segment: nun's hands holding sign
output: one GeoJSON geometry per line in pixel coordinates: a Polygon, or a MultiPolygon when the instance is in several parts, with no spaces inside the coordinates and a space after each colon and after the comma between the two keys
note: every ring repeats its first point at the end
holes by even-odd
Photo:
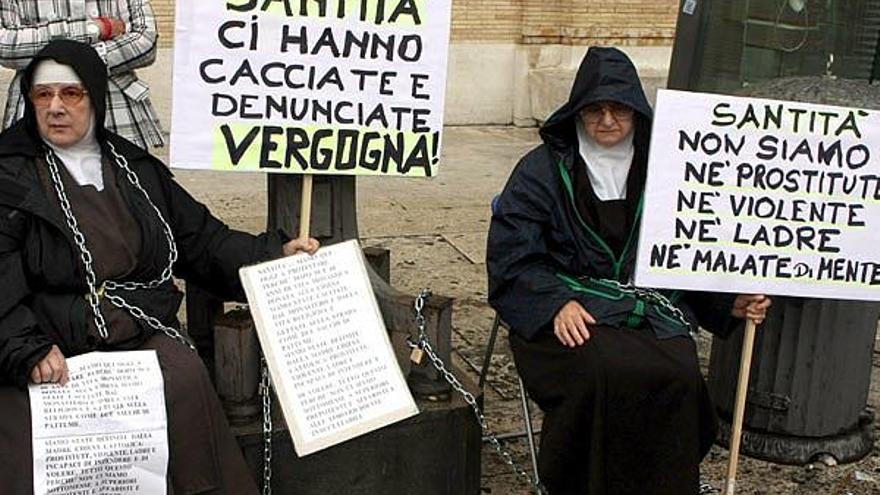
{"type": "Polygon", "coordinates": [[[770,298],[764,295],[753,295],[741,294],[736,297],[733,307],[731,311],[731,315],[737,318],[753,320],[756,325],[760,325],[766,317],[767,310],[771,306],[772,302],[770,298]]]}
{"type": "Polygon", "coordinates": [[[299,238],[295,238],[287,242],[283,246],[283,252],[284,256],[289,256],[301,252],[305,252],[313,256],[320,246],[320,242],[313,238],[308,238],[306,241],[299,238]]]}
{"type": "Polygon", "coordinates": [[[30,374],[31,382],[35,384],[48,383],[58,383],[63,386],[69,381],[69,373],[65,357],[57,345],[52,345],[50,351],[35,365],[30,374]]]}

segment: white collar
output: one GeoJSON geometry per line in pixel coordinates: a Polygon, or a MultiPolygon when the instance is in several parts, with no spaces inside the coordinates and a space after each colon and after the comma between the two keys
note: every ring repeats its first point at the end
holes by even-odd
{"type": "Polygon", "coordinates": [[[602,146],[586,133],[582,121],[577,119],[576,126],[577,130],[579,153],[586,165],[589,180],[598,199],[602,201],[626,199],[627,179],[634,155],[634,147],[633,143],[634,131],[630,132],[621,142],[611,147],[602,146]]]}
{"type": "Polygon", "coordinates": [[[81,186],[90,185],[95,187],[98,191],[102,191],[104,187],[100,145],[96,138],[94,129],[95,125],[93,115],[87,133],[80,141],[66,148],[59,147],[44,138],[45,142],[62,162],[76,183],[81,186]]]}

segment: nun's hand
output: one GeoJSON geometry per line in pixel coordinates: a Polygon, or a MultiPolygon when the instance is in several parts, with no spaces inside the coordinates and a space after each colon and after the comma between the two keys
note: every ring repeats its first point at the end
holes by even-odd
{"type": "Polygon", "coordinates": [[[588,326],[597,323],[592,315],[584,309],[579,302],[572,300],[565,304],[559,311],[554,319],[554,333],[558,340],[564,345],[568,347],[576,347],[582,345],[588,341],[590,337],[588,326]]]}
{"type": "Polygon", "coordinates": [[[733,307],[731,311],[731,315],[738,318],[746,318],[754,321],[756,325],[760,325],[766,317],[767,310],[771,306],[772,302],[770,298],[764,295],[753,295],[741,294],[736,297],[733,307]]]}
{"type": "Polygon", "coordinates": [[[66,360],[63,354],[57,345],[52,345],[49,353],[36,364],[31,372],[30,377],[31,381],[36,384],[47,383],[58,383],[63,386],[69,381],[69,375],[66,360]]]}
{"type": "Polygon", "coordinates": [[[289,256],[301,252],[305,252],[312,256],[317,251],[320,246],[320,242],[313,238],[309,238],[305,241],[301,239],[297,238],[289,241],[283,245],[283,252],[284,256],[289,256]]]}

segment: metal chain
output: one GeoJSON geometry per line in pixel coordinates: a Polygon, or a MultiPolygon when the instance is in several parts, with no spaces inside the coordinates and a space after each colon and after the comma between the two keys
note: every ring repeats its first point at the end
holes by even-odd
{"type": "Polygon", "coordinates": [[[86,282],[90,293],[86,297],[92,310],[97,330],[101,338],[106,340],[109,336],[104,318],[99,307],[101,294],[104,288],[97,289],[97,278],[92,266],[93,258],[86,245],[85,237],[80,230],[76,219],[72,211],[59,171],[55,156],[51,150],[46,150],[46,158],[56,194],[65,217],[66,223],[72,233],[85,269],[86,282]]]}
{"type": "Polygon", "coordinates": [[[718,488],[709,483],[704,481],[700,481],[699,490],[699,495],[710,495],[717,494],[721,492],[720,488],[718,488]]]}
{"type": "Polygon", "coordinates": [[[271,408],[272,407],[271,388],[271,379],[266,362],[265,357],[261,357],[261,374],[260,395],[262,396],[263,418],[263,436],[264,444],[263,473],[263,484],[262,495],[272,495],[271,479],[272,477],[272,434],[273,428],[271,408]]]}
{"type": "Polygon", "coordinates": [[[471,408],[484,436],[507,465],[511,467],[515,474],[526,482],[540,495],[546,493],[546,489],[522,468],[514,459],[510,451],[503,447],[495,432],[490,429],[488,422],[483,412],[480,408],[474,395],[467,390],[453,373],[449,371],[443,362],[436,353],[428,340],[426,332],[426,320],[423,311],[426,300],[432,295],[428,289],[423,289],[414,301],[415,318],[418,329],[418,340],[414,342],[411,336],[407,336],[407,343],[411,349],[420,349],[426,353],[434,367],[451,386],[457,392],[462,396],[464,400],[471,408]]]}
{"type": "Polygon", "coordinates": [[[665,309],[679,320],[685,326],[690,328],[691,324],[680,309],[664,295],[658,291],[651,289],[637,287],[631,284],[625,284],[613,279],[600,279],[599,282],[611,285],[621,292],[629,294],[650,303],[652,303],[665,309]]]}
{"type": "Polygon", "coordinates": [[[118,167],[126,172],[127,179],[144,197],[159,218],[168,244],[168,261],[159,278],[145,283],[106,281],[98,288],[97,279],[93,266],[93,257],[87,246],[85,237],[80,230],[65,190],[54,152],[50,149],[46,150],[46,159],[55,190],[68,227],[72,233],[86,272],[86,282],[89,292],[86,298],[92,310],[96,328],[102,339],[106,340],[109,336],[106,321],[100,309],[100,301],[103,296],[113,305],[130,313],[133,317],[146,323],[150,328],[164,333],[173,340],[183,343],[192,351],[196,351],[196,347],[176,329],[163,324],[156,318],[146,314],[142,309],[127,302],[123,298],[107,291],[122,290],[129,291],[141,289],[154,289],[171,280],[173,267],[178,257],[178,253],[171,228],[158,208],[152,201],[148,193],[141,185],[138,177],[128,165],[126,158],[117,152],[112,143],[107,143],[118,167]]]}
{"type": "MultiPolygon", "coordinates": [[[[446,367],[442,360],[437,355],[427,338],[426,330],[426,319],[423,313],[423,309],[426,301],[431,295],[430,289],[423,289],[414,301],[415,318],[418,329],[418,340],[414,343],[411,336],[407,336],[407,344],[412,349],[420,349],[426,353],[434,367],[442,376],[463,398],[473,411],[484,436],[502,458],[504,462],[512,468],[516,475],[532,486],[537,494],[542,495],[546,493],[546,489],[540,482],[536,482],[513,458],[509,450],[503,448],[496,434],[489,428],[488,423],[473,394],[466,390],[459,380],[446,367]]],[[[608,279],[621,290],[661,305],[681,320],[684,324],[689,325],[682,312],[667,298],[658,292],[648,289],[643,289],[608,279]]],[[[701,481],[699,487],[699,495],[720,494],[720,490],[709,483],[701,481]]],[[[264,397],[264,409],[266,401],[264,397]]],[[[264,374],[266,373],[264,363],[264,374]]]]}
{"type": "Polygon", "coordinates": [[[153,203],[148,193],[141,185],[139,178],[129,166],[127,159],[116,151],[114,145],[108,142],[108,147],[116,162],[117,166],[126,172],[126,176],[130,183],[142,194],[157,216],[162,226],[168,245],[168,261],[159,278],[146,283],[132,282],[133,281],[121,282],[108,281],[104,283],[108,290],[118,289],[122,290],[153,289],[157,288],[162,284],[172,279],[173,273],[173,266],[179,257],[172,229],[157,206],[153,203]]]}
{"type": "Polygon", "coordinates": [[[130,304],[118,295],[106,294],[105,296],[108,301],[115,306],[128,312],[131,316],[144,322],[154,330],[163,332],[171,339],[179,342],[187,347],[193,352],[198,352],[193,343],[185,337],[175,328],[164,325],[156,318],[147,314],[140,308],[130,304]]]}
{"type": "MultiPolygon", "coordinates": [[[[171,227],[141,184],[138,176],[128,165],[127,159],[116,151],[112,143],[107,143],[118,167],[126,173],[126,178],[144,197],[160,221],[168,246],[168,261],[159,277],[148,282],[123,281],[119,282],[107,280],[98,289],[96,276],[93,266],[93,257],[87,247],[85,237],[80,230],[66,194],[54,153],[50,149],[46,153],[46,158],[55,190],[69,229],[71,230],[86,272],[86,281],[89,291],[88,299],[93,313],[95,324],[102,339],[106,340],[109,336],[105,319],[100,309],[100,300],[103,296],[113,305],[128,312],[131,316],[146,323],[152,330],[164,332],[168,337],[185,345],[192,351],[196,352],[195,346],[175,328],[165,325],[158,319],[145,313],[140,307],[131,304],[121,297],[107,291],[131,291],[143,289],[152,290],[172,281],[173,267],[178,258],[178,252],[171,227]]],[[[272,450],[271,381],[264,359],[262,365],[262,379],[260,391],[263,403],[264,469],[263,495],[271,495],[271,456],[272,450]]]]}

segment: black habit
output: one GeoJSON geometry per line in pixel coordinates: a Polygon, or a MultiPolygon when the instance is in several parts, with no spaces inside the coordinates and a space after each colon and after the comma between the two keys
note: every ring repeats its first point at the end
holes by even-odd
{"type": "MultiPolygon", "coordinates": [[[[169,439],[168,493],[256,494],[256,487],[232,436],[204,366],[194,352],[103,299],[100,306],[108,323],[109,339],[99,338],[88,301],[84,266],[46,168],[48,149],[39,136],[33,106],[28,100],[24,118],[0,136],[0,315],[0,493],[18,495],[33,493],[29,399],[24,387],[34,366],[56,344],[67,357],[98,350],[156,349],[164,377],[169,439]]],[[[35,63],[48,57],[73,68],[86,87],[94,110],[96,135],[102,150],[104,189],[77,185],[59,162],[68,198],[93,257],[99,285],[104,280],[147,282],[158,278],[168,262],[169,245],[154,206],[170,226],[178,253],[173,275],[207,288],[226,299],[244,300],[237,272],[241,266],[281,256],[285,236],[276,233],[257,236],[229,229],[174,181],[167,167],[147,152],[103,128],[105,111],[106,67],[91,47],[74,41],[58,40],[50,42],[33,60],[22,80],[22,94],[28,94],[35,63]],[[122,156],[150,199],[132,184],[112,150],[122,156]]],[[[127,291],[121,296],[167,326],[178,329],[177,313],[182,296],[171,279],[156,288],[127,291]]]]}
{"type": "Polygon", "coordinates": [[[530,395],[545,413],[539,458],[539,473],[550,494],[629,495],[685,495],[698,493],[700,459],[706,454],[715,436],[715,416],[699,369],[693,335],[699,325],[723,334],[731,330],[732,297],[667,291],[663,293],[681,312],[681,318],[663,304],[653,304],[620,291],[615,283],[628,284],[633,276],[652,115],[634,66],[622,51],[611,48],[591,48],[580,66],[568,102],[550,117],[540,131],[544,142],[521,159],[494,207],[487,249],[490,303],[511,327],[510,341],[516,364],[530,395]],[[629,170],[626,199],[601,202],[595,195],[578,148],[576,121],[585,105],[605,101],[618,102],[634,109],[634,158],[629,170]],[[561,344],[553,333],[553,318],[571,300],[578,301],[597,321],[586,344],[572,349],[561,344]]]}

